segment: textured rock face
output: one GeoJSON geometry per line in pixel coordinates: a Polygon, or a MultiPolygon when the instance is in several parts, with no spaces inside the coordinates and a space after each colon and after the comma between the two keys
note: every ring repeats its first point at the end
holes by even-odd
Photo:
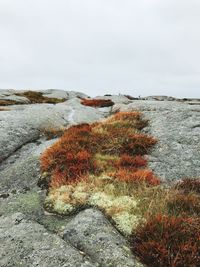
{"type": "Polygon", "coordinates": [[[158,139],[158,143],[152,152],[149,156],[149,167],[159,176],[164,180],[171,181],[186,177],[198,177],[200,172],[200,109],[199,105],[190,105],[186,103],[181,103],[172,101],[168,102],[146,101],[136,101],[127,105],[114,105],[113,110],[127,111],[138,110],[142,112],[147,119],[149,119],[149,127],[144,130],[158,139]]]}
{"type": "Polygon", "coordinates": [[[64,234],[64,240],[66,240],[73,244],[77,248],[83,251],[90,256],[92,260],[99,263],[103,267],[111,266],[120,267],[128,267],[137,266],[135,261],[129,249],[125,240],[111,225],[100,211],[92,209],[88,209],[81,212],[73,219],[67,224],[64,234]]]}
{"type": "MultiPolygon", "coordinates": [[[[12,110],[6,112],[2,111],[0,114],[0,161],[6,158],[22,146],[27,143],[39,139],[40,130],[44,129],[53,128],[60,128],[65,127],[69,125],[74,124],[85,122],[90,123],[98,120],[104,118],[104,111],[82,106],[79,100],[73,99],[64,103],[55,105],[47,104],[38,104],[19,106],[12,107],[12,110]]],[[[108,113],[110,109],[107,109],[107,113],[108,113]]]]}
{"type": "Polygon", "coordinates": [[[35,266],[50,267],[58,266],[59,267],[86,267],[99,266],[91,262],[89,258],[81,255],[80,251],[74,248],[69,244],[64,241],[59,237],[53,234],[48,233],[45,228],[37,223],[27,221],[21,213],[17,213],[6,217],[2,216],[0,219],[0,241],[1,245],[0,250],[0,267],[11,267],[16,266],[31,267],[35,266]]]}

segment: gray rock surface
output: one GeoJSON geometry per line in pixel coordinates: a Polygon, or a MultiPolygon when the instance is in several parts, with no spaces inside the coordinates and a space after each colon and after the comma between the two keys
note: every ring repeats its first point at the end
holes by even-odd
{"type": "Polygon", "coordinates": [[[66,91],[55,89],[49,89],[47,90],[43,90],[39,91],[42,92],[43,96],[48,97],[56,98],[63,99],[61,98],[70,99],[78,97],[83,98],[89,97],[85,94],[80,92],[70,91],[66,91]]]}
{"type": "Polygon", "coordinates": [[[133,257],[127,244],[125,240],[113,227],[101,212],[97,210],[93,209],[88,209],[81,212],[73,219],[67,224],[63,236],[64,240],[69,241],[74,246],[89,255],[93,261],[97,262],[103,267],[113,266],[118,267],[130,267],[137,266],[137,261],[133,257]]]}
{"type": "Polygon", "coordinates": [[[50,145],[56,141],[54,140],[46,141],[42,140],[34,143],[30,143],[24,146],[6,160],[0,165],[0,194],[5,192],[9,193],[14,191],[19,192],[29,189],[33,190],[37,185],[38,178],[40,174],[40,167],[39,158],[42,152],[50,145]]]}
{"type": "MultiPolygon", "coordinates": [[[[84,122],[93,122],[102,119],[106,115],[105,110],[95,109],[81,105],[78,99],[75,98],[60,104],[55,105],[49,104],[35,104],[31,105],[15,106],[8,112],[0,111],[0,162],[9,156],[15,151],[27,143],[38,139],[41,130],[51,128],[61,128],[66,127],[72,124],[76,124],[84,122]]],[[[107,115],[110,110],[111,109],[107,109],[107,115]]]]}
{"type": "Polygon", "coordinates": [[[162,96],[158,95],[160,96],[150,96],[144,97],[141,99],[146,100],[152,101],[150,100],[163,101],[174,101],[178,99],[173,97],[167,96],[162,96]]]}
{"type": "Polygon", "coordinates": [[[111,95],[109,96],[96,96],[95,99],[104,99],[108,100],[109,99],[113,101],[113,102],[117,104],[121,103],[122,104],[127,104],[132,102],[125,96],[123,95],[111,95]]]}
{"type": "Polygon", "coordinates": [[[190,105],[187,103],[182,103],[174,101],[167,102],[147,101],[134,101],[133,103],[126,105],[116,105],[113,107],[113,111],[128,111],[139,110],[144,114],[145,118],[149,119],[149,127],[144,130],[159,140],[149,157],[149,167],[160,177],[165,181],[176,181],[179,179],[186,177],[199,177],[200,171],[200,109],[199,105],[190,105]]]}
{"type": "Polygon", "coordinates": [[[15,92],[15,90],[11,89],[0,89],[0,98],[3,97],[13,95],[15,92]]]}
{"type": "Polygon", "coordinates": [[[81,252],[74,248],[59,237],[46,231],[44,227],[37,223],[28,221],[25,218],[22,213],[16,213],[12,215],[4,217],[5,216],[0,217],[0,267],[16,267],[20,266],[25,267],[32,267],[36,266],[47,267],[55,267],[53,266],[62,267],[91,267],[98,266],[90,261],[90,259],[81,255],[81,252]]]}

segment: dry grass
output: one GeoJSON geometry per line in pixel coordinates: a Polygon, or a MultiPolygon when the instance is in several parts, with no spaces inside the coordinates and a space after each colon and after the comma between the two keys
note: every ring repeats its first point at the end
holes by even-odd
{"type": "Polygon", "coordinates": [[[34,91],[27,91],[23,93],[16,93],[16,95],[25,97],[30,100],[30,103],[48,103],[55,104],[60,103],[65,101],[67,99],[62,99],[46,97],[40,92],[34,91]]]}
{"type": "Polygon", "coordinates": [[[11,100],[0,100],[0,106],[4,106],[13,105],[20,104],[18,102],[11,100]]]}
{"type": "Polygon", "coordinates": [[[51,140],[52,139],[61,137],[64,133],[66,129],[64,128],[44,128],[40,130],[42,136],[45,136],[47,140],[51,140]]]}
{"type": "Polygon", "coordinates": [[[10,109],[8,108],[1,108],[0,106],[0,111],[10,111],[10,109]]]}

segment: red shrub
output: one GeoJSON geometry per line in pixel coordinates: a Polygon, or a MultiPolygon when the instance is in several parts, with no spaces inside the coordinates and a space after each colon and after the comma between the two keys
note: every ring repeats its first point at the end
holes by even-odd
{"type": "Polygon", "coordinates": [[[83,99],[81,102],[82,105],[93,107],[109,107],[114,105],[114,101],[113,103],[112,101],[108,99],[109,100],[103,99],[83,99]]]}
{"type": "Polygon", "coordinates": [[[43,172],[46,171],[51,173],[54,180],[60,180],[64,183],[75,181],[84,175],[88,174],[90,171],[93,172],[95,171],[95,163],[93,159],[93,153],[90,151],[94,148],[91,144],[91,126],[84,124],[83,125],[75,126],[68,129],[58,142],[44,152],[41,157],[41,168],[43,172]],[[57,178],[60,174],[61,178],[57,178]]]}
{"type": "Polygon", "coordinates": [[[169,199],[167,204],[169,211],[170,214],[174,214],[175,215],[183,213],[186,214],[195,216],[199,216],[200,214],[200,196],[193,194],[175,194],[169,199]]]}
{"type": "Polygon", "coordinates": [[[193,192],[199,194],[200,194],[200,178],[186,178],[176,184],[175,187],[175,188],[184,192],[184,193],[188,193],[193,192]]]}
{"type": "Polygon", "coordinates": [[[131,239],[131,245],[133,253],[139,257],[143,263],[150,267],[195,267],[200,266],[200,218],[194,218],[170,217],[162,215],[158,215],[146,221],[148,222],[143,226],[139,226],[135,234],[132,234],[131,239]]]}
{"type": "Polygon", "coordinates": [[[157,142],[157,140],[152,137],[145,134],[129,134],[125,140],[122,145],[121,152],[122,153],[132,155],[142,155],[147,154],[152,146],[154,146],[157,142]]]}
{"type": "Polygon", "coordinates": [[[145,167],[147,164],[147,160],[145,159],[141,156],[140,155],[133,157],[126,154],[122,154],[120,158],[116,165],[117,165],[117,167],[132,169],[130,168],[136,168],[145,167]]]}
{"type": "MultiPolygon", "coordinates": [[[[93,156],[97,153],[106,154],[110,154],[121,157],[117,164],[113,162],[113,167],[119,170],[115,174],[119,180],[122,180],[128,182],[136,182],[143,181],[150,185],[157,185],[160,181],[155,177],[151,171],[137,169],[146,166],[147,162],[141,155],[147,153],[150,147],[152,147],[157,141],[153,138],[144,134],[133,134],[132,132],[136,130],[134,125],[143,125],[140,112],[120,112],[105,122],[92,124],[93,125],[83,124],[77,126],[73,126],[66,130],[58,141],[44,152],[41,157],[41,168],[42,172],[47,172],[48,176],[52,177],[51,185],[54,186],[78,180],[90,173],[98,174],[106,170],[106,166],[97,166],[93,156]],[[134,157],[130,155],[139,155],[134,157]],[[98,125],[100,130],[98,131],[98,125]]],[[[110,161],[108,164],[112,164],[110,161]]]]}

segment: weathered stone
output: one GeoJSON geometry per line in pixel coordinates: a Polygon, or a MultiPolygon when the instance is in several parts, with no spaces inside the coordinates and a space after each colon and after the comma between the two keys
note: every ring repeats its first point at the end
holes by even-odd
{"type": "Polygon", "coordinates": [[[140,111],[144,114],[145,118],[149,119],[149,127],[145,128],[145,132],[147,132],[158,139],[158,143],[149,155],[149,167],[160,177],[165,181],[176,181],[179,179],[186,177],[199,177],[200,169],[200,107],[186,104],[172,101],[168,102],[146,101],[136,101],[128,105],[122,105],[118,104],[113,107],[113,111],[131,111],[136,110],[140,111]]]}
{"type": "Polygon", "coordinates": [[[11,267],[15,266],[28,267],[40,266],[45,267],[55,267],[53,266],[62,267],[93,267],[98,265],[91,263],[90,259],[81,255],[81,252],[71,246],[59,237],[53,234],[47,232],[44,227],[37,223],[26,220],[22,213],[16,213],[10,216],[4,216],[0,217],[0,267],[11,267]]]}
{"type": "Polygon", "coordinates": [[[49,141],[44,141],[39,145],[32,143],[28,144],[20,149],[1,164],[0,169],[0,193],[7,192],[13,192],[14,189],[17,192],[24,192],[28,188],[32,189],[36,187],[40,172],[40,164],[39,159],[40,155],[44,150],[46,148],[52,144],[56,140],[51,140],[49,141]]]}
{"type": "Polygon", "coordinates": [[[88,209],[81,212],[73,219],[67,224],[65,229],[63,238],[77,248],[81,250],[90,256],[92,260],[99,263],[103,267],[113,266],[118,267],[130,267],[137,266],[137,262],[132,255],[128,246],[125,240],[110,223],[100,211],[93,209],[88,209]]]}
{"type": "Polygon", "coordinates": [[[130,99],[129,100],[126,96],[122,95],[109,95],[111,96],[106,95],[104,96],[98,96],[94,98],[97,99],[104,99],[108,100],[108,99],[112,100],[115,104],[119,104],[119,103],[123,104],[127,104],[131,102],[130,99]]]}
{"type": "MultiPolygon", "coordinates": [[[[37,104],[20,106],[16,106],[16,108],[12,108],[9,112],[0,112],[0,162],[9,156],[25,144],[33,141],[38,139],[41,130],[51,128],[62,128],[70,125],[75,124],[86,122],[90,123],[102,119],[106,115],[105,110],[103,112],[99,109],[95,110],[89,107],[85,107],[81,105],[79,99],[72,99],[67,102],[55,105],[49,104],[37,104]]],[[[107,109],[107,114],[109,111],[107,109]]]]}
{"type": "Polygon", "coordinates": [[[72,91],[67,91],[55,89],[49,89],[47,90],[40,90],[41,93],[42,91],[43,96],[48,97],[58,98],[61,99],[66,98],[64,99],[69,99],[78,97],[82,98],[89,97],[85,94],[80,92],[72,91]]]}

